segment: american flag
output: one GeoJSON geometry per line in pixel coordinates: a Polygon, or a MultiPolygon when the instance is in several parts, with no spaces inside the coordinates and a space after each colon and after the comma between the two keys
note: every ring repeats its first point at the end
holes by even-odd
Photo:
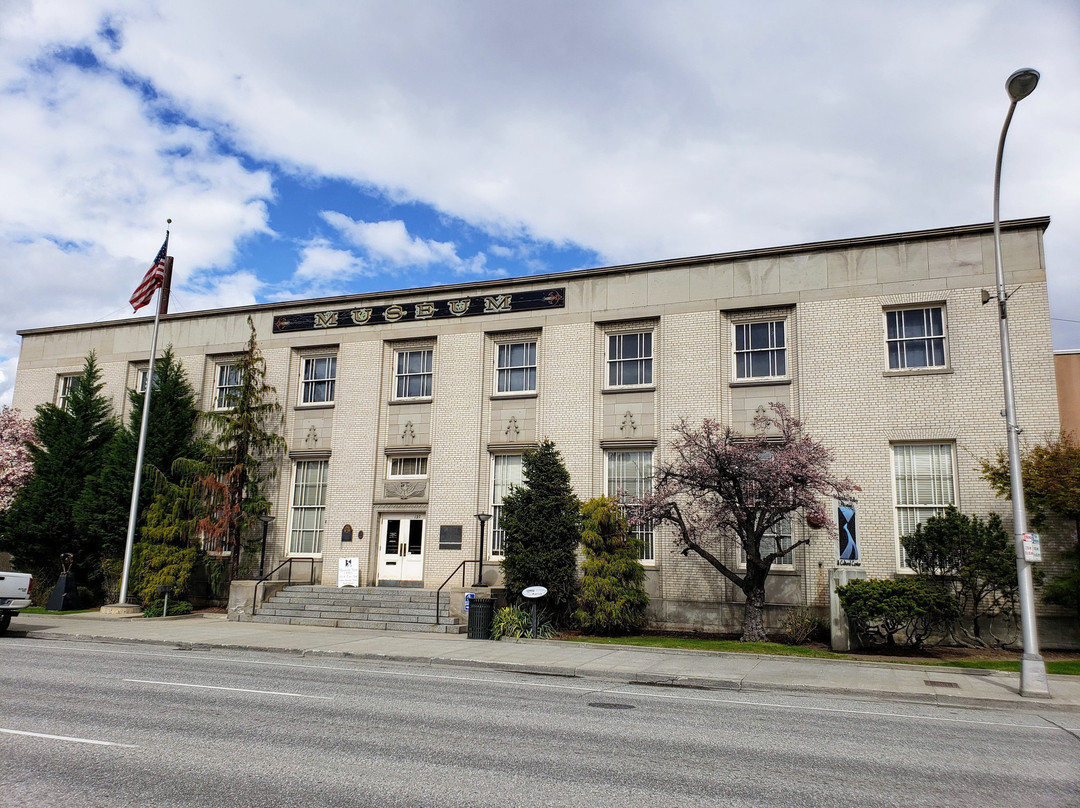
{"type": "Polygon", "coordinates": [[[165,240],[153,264],[146,273],[135,291],[129,300],[135,311],[148,304],[151,300],[154,293],[163,283],[169,237],[167,232],[165,240]]]}

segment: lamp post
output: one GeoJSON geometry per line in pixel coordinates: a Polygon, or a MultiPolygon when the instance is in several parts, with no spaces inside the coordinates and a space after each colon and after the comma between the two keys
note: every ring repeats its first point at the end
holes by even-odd
{"type": "Polygon", "coordinates": [[[262,514],[257,517],[262,522],[263,526],[261,549],[259,572],[259,578],[262,579],[264,572],[264,565],[267,536],[269,524],[275,520],[274,516],[267,514],[262,514]]]}
{"type": "Polygon", "coordinates": [[[488,520],[492,518],[492,514],[475,514],[480,524],[479,541],[478,572],[477,579],[474,588],[483,587],[487,587],[482,581],[485,526],[488,520]]]}
{"type": "Polygon", "coordinates": [[[1041,75],[1035,69],[1025,68],[1012,73],[1005,84],[1011,102],[1001,133],[997,151],[994,184],[994,247],[1002,365],[1005,400],[1005,411],[1015,545],[1020,601],[1023,648],[1020,679],[1020,694],[1024,696],[1049,698],[1049,692],[1045,663],[1039,652],[1034,609],[1033,582],[1031,563],[1024,558],[1023,537],[1029,531],[1024,495],[1018,438],[1019,428],[1016,421],[1007,311],[1007,301],[1000,243],[1000,183],[1003,152],[1007,132],[1017,104],[1033,92],[1041,75]]]}

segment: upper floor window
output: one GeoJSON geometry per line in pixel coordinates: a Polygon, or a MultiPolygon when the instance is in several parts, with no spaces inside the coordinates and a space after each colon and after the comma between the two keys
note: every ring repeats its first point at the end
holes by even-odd
{"type": "Polygon", "coordinates": [[[318,404],[334,402],[336,376],[336,356],[312,356],[303,358],[300,404],[318,404]]]}
{"type": "Polygon", "coordinates": [[[525,341],[524,342],[502,343],[497,345],[496,362],[496,392],[501,393],[536,392],[536,341],[525,341]]]}
{"type": "Polygon", "coordinates": [[[607,367],[607,383],[609,387],[644,385],[652,385],[653,355],[653,333],[649,331],[634,333],[608,334],[607,367]]]}
{"type": "Polygon", "coordinates": [[[233,407],[240,391],[242,380],[241,366],[236,363],[221,363],[216,366],[216,379],[214,395],[214,403],[215,409],[228,409],[233,407]]]}
{"type": "MultiPolygon", "coordinates": [[[[925,522],[929,517],[942,515],[947,507],[956,503],[953,449],[952,444],[898,444],[893,446],[895,501],[897,532],[898,538],[914,533],[916,526],[925,522]]],[[[907,567],[906,554],[901,543],[900,550],[901,567],[907,567]]]]}
{"type": "Polygon", "coordinates": [[[424,456],[405,456],[401,457],[393,457],[389,459],[388,476],[392,478],[415,477],[425,477],[427,474],[428,457],[424,456]]]}
{"type": "Polygon", "coordinates": [[[404,350],[396,352],[395,361],[395,398],[399,399],[432,397],[432,375],[433,349],[423,349],[421,350],[404,350]]]}
{"type": "Polygon", "coordinates": [[[896,370],[927,368],[944,368],[946,364],[945,329],[944,307],[940,306],[890,310],[886,311],[886,343],[889,369],[896,370]]]}
{"type": "Polygon", "coordinates": [[[66,409],[68,405],[68,401],[73,390],[81,377],[81,373],[71,375],[63,375],[59,377],[58,382],[56,405],[61,409],[66,409]]]}
{"type": "Polygon", "coordinates": [[[147,389],[147,384],[149,376],[149,369],[147,365],[142,367],[137,367],[135,371],[135,391],[141,394],[145,394],[147,389]]]}
{"type": "MultiPolygon", "coordinates": [[[[653,472],[652,467],[652,451],[607,451],[607,494],[611,497],[640,497],[651,492],[653,472]]],[[[629,530],[629,537],[638,539],[641,543],[639,556],[642,561],[651,562],[655,560],[653,526],[650,522],[631,526],[629,530]]],[[[628,518],[632,515],[635,505],[624,503],[619,506],[628,518]]]]}
{"type": "Polygon", "coordinates": [[[785,320],[762,322],[738,323],[734,325],[735,359],[735,379],[777,378],[786,376],[786,333],[785,320]]]}

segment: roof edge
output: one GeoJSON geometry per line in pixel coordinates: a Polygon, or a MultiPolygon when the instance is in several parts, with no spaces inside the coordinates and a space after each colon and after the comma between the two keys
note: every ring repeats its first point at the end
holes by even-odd
{"type": "MultiPolygon", "coordinates": [[[[330,297],[258,303],[249,305],[166,314],[160,319],[167,321],[209,316],[224,316],[242,312],[267,311],[313,306],[335,306],[347,301],[409,296],[424,293],[449,293],[464,289],[483,289],[535,283],[544,284],[560,280],[727,261],[748,260],[801,252],[810,252],[887,244],[902,241],[924,239],[928,240],[992,232],[993,222],[983,223],[796,244],[777,247],[762,248],[602,267],[568,270],[560,272],[364,293],[340,295],[330,297]]],[[[129,324],[149,323],[154,317],[143,317],[16,330],[19,337],[62,331],[83,330],[129,324]]],[[[1003,231],[1037,228],[1045,232],[1051,221],[1049,215],[1002,221],[1000,225],[1003,231]]]]}

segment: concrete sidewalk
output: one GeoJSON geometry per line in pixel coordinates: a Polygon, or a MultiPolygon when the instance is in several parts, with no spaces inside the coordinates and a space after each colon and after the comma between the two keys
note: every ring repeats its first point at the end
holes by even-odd
{"type": "Polygon", "coordinates": [[[0,641],[0,648],[17,645],[19,638],[145,643],[200,649],[220,648],[269,651],[446,666],[460,666],[578,677],[608,681],[740,691],[808,692],[948,705],[1080,711],[1080,676],[1049,676],[1050,700],[1020,697],[1019,674],[918,665],[619,646],[563,641],[522,640],[482,641],[455,635],[312,627],[228,621],[224,615],[197,615],[154,619],[115,617],[89,613],[77,615],[19,615],[13,620],[7,636],[0,641]]]}

